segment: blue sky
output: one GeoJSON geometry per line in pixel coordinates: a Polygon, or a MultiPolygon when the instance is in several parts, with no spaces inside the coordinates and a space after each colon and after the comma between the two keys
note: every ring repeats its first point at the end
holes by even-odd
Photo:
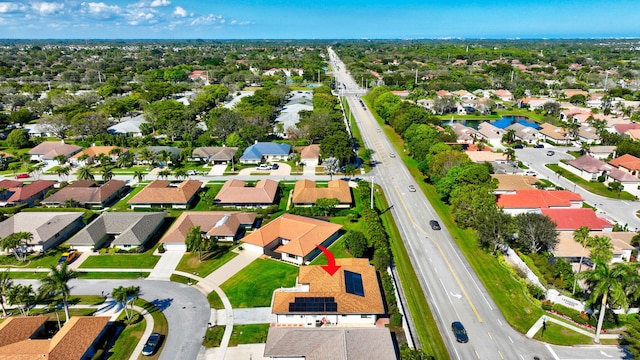
{"type": "Polygon", "coordinates": [[[640,12],[636,0],[560,0],[556,1],[540,0],[525,1],[486,0],[448,1],[436,0],[345,0],[305,1],[283,0],[102,0],[89,1],[75,0],[40,1],[26,0],[0,1],[0,38],[145,39],[284,39],[434,38],[451,37],[476,38],[545,38],[640,37],[640,12]]]}

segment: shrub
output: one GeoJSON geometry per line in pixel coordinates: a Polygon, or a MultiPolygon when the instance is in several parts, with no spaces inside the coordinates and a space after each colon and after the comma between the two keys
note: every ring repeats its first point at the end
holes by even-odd
{"type": "Polygon", "coordinates": [[[161,254],[165,252],[166,251],[165,248],[163,244],[160,244],[157,249],[160,254],[161,252],[161,254]]]}
{"type": "Polygon", "coordinates": [[[527,285],[527,289],[530,295],[536,299],[540,300],[544,298],[545,296],[545,291],[541,288],[534,284],[530,283],[527,285]]]}
{"type": "Polygon", "coordinates": [[[541,303],[541,305],[542,309],[546,311],[554,309],[553,308],[553,303],[549,300],[543,300],[541,303]]]}

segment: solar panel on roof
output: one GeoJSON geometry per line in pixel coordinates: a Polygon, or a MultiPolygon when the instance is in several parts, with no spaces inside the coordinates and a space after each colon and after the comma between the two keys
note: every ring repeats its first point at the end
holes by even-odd
{"type": "Polygon", "coordinates": [[[362,274],[351,272],[346,270],[344,271],[346,292],[352,294],[359,296],[364,296],[364,290],[362,280],[362,274]]]}
{"type": "Polygon", "coordinates": [[[295,297],[295,301],[289,304],[289,312],[312,312],[316,313],[323,312],[337,312],[337,303],[335,303],[335,299],[332,297],[295,297]]]}

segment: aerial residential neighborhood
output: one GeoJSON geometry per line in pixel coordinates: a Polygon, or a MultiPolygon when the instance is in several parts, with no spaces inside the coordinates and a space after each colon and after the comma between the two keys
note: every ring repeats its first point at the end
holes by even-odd
{"type": "MultiPolygon", "coordinates": [[[[640,97],[639,42],[633,39],[532,41],[450,40],[251,41],[185,40],[146,41],[0,40],[0,359],[544,359],[630,358],[640,355],[639,279],[640,221],[640,97]]],[[[139,2],[157,15],[170,1],[139,2]]],[[[176,4],[174,17],[194,17],[176,4]]],[[[6,4],[2,14],[19,10],[6,4]]]]}

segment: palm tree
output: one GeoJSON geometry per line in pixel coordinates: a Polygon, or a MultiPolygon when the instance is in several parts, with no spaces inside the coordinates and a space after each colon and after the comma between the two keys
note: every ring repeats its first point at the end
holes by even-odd
{"type": "Polygon", "coordinates": [[[112,156],[118,157],[123,153],[123,149],[118,147],[114,147],[116,148],[111,149],[108,154],[112,156]]]}
{"type": "Polygon", "coordinates": [[[116,166],[122,168],[132,167],[133,163],[134,157],[132,153],[128,151],[120,155],[119,156],[116,160],[116,166]]]}
{"type": "Polygon", "coordinates": [[[109,166],[102,167],[101,174],[103,182],[107,182],[111,180],[112,179],[114,175],[113,170],[113,168],[109,166]]]}
{"type": "Polygon", "coordinates": [[[54,156],[53,160],[58,162],[59,165],[61,165],[66,162],[67,158],[67,156],[63,154],[59,154],[59,155],[54,156]]]}
{"type": "Polygon", "coordinates": [[[87,165],[86,161],[88,160],[90,156],[86,153],[82,153],[78,158],[78,161],[83,163],[83,165],[87,165]]]}
{"type": "Polygon", "coordinates": [[[153,155],[149,148],[145,148],[140,149],[137,153],[137,156],[140,162],[145,163],[145,162],[151,165],[151,161],[153,157],[153,155]]]}
{"type": "Polygon", "coordinates": [[[22,246],[30,243],[33,239],[33,234],[30,232],[16,232],[4,238],[0,241],[0,247],[4,250],[12,249],[15,256],[18,261],[22,262],[26,261],[26,257],[27,253],[22,250],[22,246]]]}
{"type": "Polygon", "coordinates": [[[161,167],[167,166],[168,168],[168,164],[171,158],[170,154],[166,150],[162,150],[156,154],[156,160],[161,167]]]}
{"type": "Polygon", "coordinates": [[[96,160],[100,165],[101,166],[105,167],[111,163],[111,158],[108,156],[104,154],[99,154],[96,156],[96,160]]]}
{"type": "Polygon", "coordinates": [[[126,287],[120,286],[113,289],[112,292],[113,299],[122,304],[128,321],[132,321],[131,320],[133,316],[133,312],[128,310],[128,305],[130,305],[132,311],[134,301],[139,298],[140,292],[140,287],[136,286],[126,287]]]}
{"type": "Polygon", "coordinates": [[[22,164],[17,162],[13,162],[15,163],[11,163],[8,165],[9,171],[10,169],[13,173],[14,177],[17,176],[17,172],[22,168],[22,164]]]}
{"type": "Polygon", "coordinates": [[[90,167],[85,165],[78,168],[76,175],[78,180],[87,180],[92,181],[94,180],[94,176],[91,171],[90,167]]]}
{"type": "Polygon", "coordinates": [[[608,263],[612,259],[613,255],[613,246],[609,237],[605,236],[595,236],[589,238],[587,244],[591,249],[590,253],[590,257],[595,263],[599,262],[608,263]]]}
{"type": "Polygon", "coordinates": [[[628,306],[628,299],[625,286],[628,280],[634,276],[638,276],[637,270],[632,266],[627,263],[616,263],[610,266],[603,262],[597,262],[594,270],[585,271],[577,276],[585,279],[590,290],[591,290],[590,303],[595,306],[599,299],[601,303],[599,316],[594,341],[598,344],[606,309],[608,303],[614,305],[620,306],[626,310],[628,306]]]}
{"type": "Polygon", "coordinates": [[[506,157],[508,162],[512,162],[515,161],[516,158],[515,151],[513,148],[507,148],[504,153],[506,157]]]}
{"type": "Polygon", "coordinates": [[[508,143],[509,144],[513,143],[515,141],[516,131],[513,129],[508,129],[505,134],[504,134],[502,139],[503,141],[508,143]]]}
{"type": "Polygon", "coordinates": [[[65,166],[61,166],[57,167],[55,171],[58,176],[62,179],[64,177],[68,176],[70,172],[71,171],[70,166],[66,165],[65,166]]]}
{"type": "Polygon", "coordinates": [[[183,168],[179,168],[174,171],[174,174],[177,179],[182,179],[187,177],[187,170],[183,168]]]}
{"type": "Polygon", "coordinates": [[[207,248],[210,243],[210,239],[205,235],[202,234],[200,226],[192,226],[189,230],[185,238],[185,242],[188,251],[192,252],[197,250],[199,255],[199,261],[203,260],[202,259],[202,249],[203,247],[207,248]]]}
{"type": "Polygon", "coordinates": [[[62,297],[63,305],[65,310],[66,322],[70,318],[68,305],[67,301],[70,294],[70,289],[68,285],[69,281],[78,277],[76,272],[67,268],[67,263],[63,262],[60,267],[52,266],[51,271],[48,276],[40,280],[41,284],[39,292],[45,296],[53,294],[60,293],[62,297]]]}
{"type": "MultiPolygon", "coordinates": [[[[573,239],[581,245],[582,249],[579,266],[578,275],[581,271],[581,268],[584,256],[584,250],[588,243],[589,239],[589,228],[586,226],[582,226],[573,232],[573,239]]],[[[572,294],[575,294],[575,290],[577,282],[577,278],[575,276],[573,289],[572,294]]]]}
{"type": "Polygon", "coordinates": [[[7,315],[5,307],[5,297],[7,297],[8,293],[13,286],[13,281],[9,275],[9,270],[7,270],[0,272],[0,305],[2,309],[3,317],[6,317],[7,315]]]}
{"type": "Polygon", "coordinates": [[[23,316],[28,316],[31,303],[35,300],[35,293],[33,289],[32,285],[26,285],[17,284],[17,285],[8,290],[7,297],[8,303],[13,305],[17,305],[20,311],[23,316]]]}
{"type": "Polygon", "coordinates": [[[166,181],[171,174],[171,171],[169,169],[165,169],[163,170],[158,171],[158,177],[160,178],[164,178],[166,181]]]}
{"type": "Polygon", "coordinates": [[[143,171],[141,170],[135,170],[133,175],[135,180],[136,178],[138,182],[138,183],[142,182],[144,178],[145,175],[143,171]]]}

